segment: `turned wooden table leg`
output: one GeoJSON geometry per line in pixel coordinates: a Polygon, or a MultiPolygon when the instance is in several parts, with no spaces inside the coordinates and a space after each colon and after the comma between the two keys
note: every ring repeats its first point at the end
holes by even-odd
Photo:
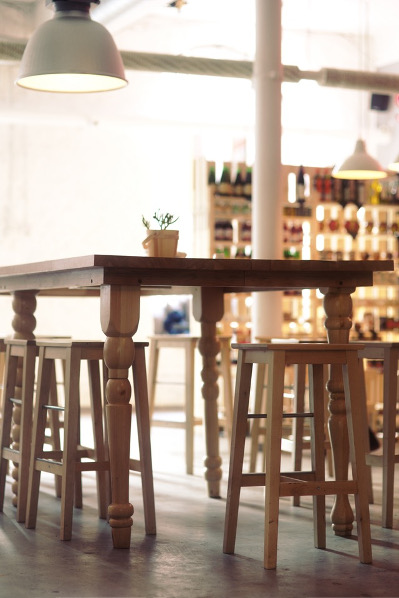
{"type": "Polygon", "coordinates": [[[219,452],[219,432],[217,399],[219,394],[218,379],[219,372],[216,361],[216,357],[220,350],[220,344],[216,335],[216,324],[223,317],[224,307],[224,300],[223,293],[220,289],[206,288],[197,288],[193,296],[193,313],[197,321],[201,322],[201,336],[198,347],[202,356],[203,364],[201,375],[203,383],[202,394],[204,401],[204,414],[206,449],[206,456],[204,461],[205,469],[205,478],[208,483],[208,493],[211,498],[220,498],[220,481],[222,476],[221,459],[219,452]]]}
{"type": "MultiPolygon", "coordinates": [[[[12,306],[14,313],[12,324],[14,331],[13,338],[30,339],[34,338],[34,332],[36,325],[36,319],[34,315],[37,303],[36,298],[37,291],[17,291],[13,293],[12,306]]],[[[11,436],[12,448],[19,450],[21,414],[21,406],[14,403],[13,410],[11,436]]],[[[12,503],[16,508],[18,499],[18,484],[19,472],[18,463],[13,463],[14,467],[11,473],[13,479],[12,488],[13,495],[12,503]]],[[[22,359],[19,358],[14,396],[17,399],[21,399],[22,393],[22,359]]]]}
{"type": "MultiPolygon", "coordinates": [[[[336,480],[348,480],[349,447],[343,379],[341,366],[331,366],[330,371],[330,378],[327,384],[327,389],[330,395],[329,406],[329,429],[336,480]]],[[[329,288],[320,290],[324,295],[324,308],[326,316],[325,324],[329,343],[349,343],[349,334],[352,324],[352,302],[351,295],[356,288],[329,288]]],[[[337,495],[331,513],[332,526],[336,535],[343,536],[351,535],[354,517],[347,495],[337,495]]]]}
{"type": "Polygon", "coordinates": [[[112,529],[113,544],[115,548],[129,548],[130,544],[133,508],[129,501],[129,463],[131,416],[132,408],[130,403],[131,387],[128,377],[128,372],[134,358],[134,346],[132,338],[138,327],[140,306],[140,293],[139,288],[120,285],[102,285],[101,290],[101,324],[103,332],[107,337],[104,348],[104,359],[108,369],[109,377],[106,388],[108,434],[111,482],[111,504],[109,508],[109,522],[112,529]]]}

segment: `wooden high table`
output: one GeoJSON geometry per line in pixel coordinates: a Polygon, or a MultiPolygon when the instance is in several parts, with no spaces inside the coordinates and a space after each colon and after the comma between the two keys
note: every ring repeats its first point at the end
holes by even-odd
{"type": "MultiPolygon", "coordinates": [[[[159,258],[104,255],[91,255],[80,257],[4,267],[0,267],[0,292],[12,292],[14,316],[12,323],[15,335],[22,338],[33,338],[35,326],[36,296],[41,294],[76,295],[94,292],[100,293],[100,318],[102,330],[106,337],[104,352],[104,360],[109,369],[109,380],[106,388],[112,493],[112,502],[108,510],[114,548],[130,548],[133,507],[129,502],[129,462],[131,407],[130,402],[131,392],[128,371],[134,357],[134,343],[132,338],[137,330],[140,316],[140,295],[147,293],[173,292],[172,287],[193,294],[193,315],[201,324],[201,336],[199,348],[203,361],[202,372],[206,445],[205,472],[210,497],[220,497],[221,460],[219,453],[217,399],[218,395],[216,358],[219,348],[216,332],[216,324],[223,317],[224,293],[316,288],[324,295],[325,324],[329,343],[348,343],[351,324],[352,304],[351,295],[358,286],[372,286],[373,272],[394,270],[393,260],[363,261],[218,260],[191,258],[159,258]]],[[[330,419],[329,424],[336,477],[345,480],[348,475],[348,445],[342,372],[332,368],[328,385],[330,396],[330,419]]],[[[339,535],[349,535],[352,529],[353,515],[347,496],[336,496],[331,515],[334,532],[339,535]]],[[[60,330],[61,335],[69,331],[60,330]]]]}

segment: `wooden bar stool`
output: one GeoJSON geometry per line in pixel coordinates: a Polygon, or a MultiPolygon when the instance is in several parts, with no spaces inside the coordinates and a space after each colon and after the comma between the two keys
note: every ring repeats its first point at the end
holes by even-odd
{"type": "MultiPolygon", "coordinates": [[[[194,393],[195,371],[195,351],[199,338],[191,335],[178,335],[160,334],[149,337],[150,345],[148,376],[150,419],[152,425],[168,427],[185,428],[185,434],[186,474],[193,474],[194,452],[194,426],[202,424],[202,419],[194,416],[194,393]],[[185,372],[183,384],[185,388],[184,411],[184,421],[154,418],[156,388],[157,384],[166,384],[157,379],[160,350],[165,348],[174,349],[184,349],[185,372]]],[[[224,383],[224,398],[225,424],[228,435],[230,433],[232,418],[232,389],[230,365],[230,337],[219,337],[221,348],[221,372],[224,383]]],[[[178,384],[174,382],[169,384],[178,384]]]]}
{"type": "Polygon", "coordinates": [[[366,463],[372,467],[382,467],[382,526],[386,528],[393,528],[394,491],[394,484],[395,464],[399,463],[399,451],[396,444],[396,419],[398,411],[398,375],[399,353],[399,343],[372,341],[361,342],[365,346],[359,353],[360,359],[383,360],[383,433],[382,448],[366,454],[366,463]]]}
{"type": "MultiPolygon", "coordinates": [[[[8,338],[0,341],[0,354],[5,361],[7,352],[9,357],[6,364],[4,360],[4,387],[8,385],[7,404],[1,406],[1,419],[3,419],[3,408],[5,413],[5,427],[0,444],[4,449],[4,458],[8,455],[17,455],[16,459],[12,459],[15,467],[12,472],[14,480],[12,485],[13,497],[13,504],[17,509],[17,522],[25,522],[26,500],[26,491],[28,479],[28,473],[21,478],[28,449],[22,451],[22,469],[18,459],[18,455],[21,449],[21,442],[30,449],[30,437],[32,422],[26,424],[33,411],[32,405],[35,383],[35,361],[38,355],[38,349],[34,350],[37,338],[28,340],[8,338]],[[25,412],[22,418],[22,408],[25,412]],[[21,500],[17,497],[21,494],[21,500]]],[[[46,443],[54,449],[60,449],[60,430],[63,424],[57,411],[53,411],[47,421],[46,443]]],[[[55,361],[51,365],[51,380],[50,403],[58,405],[58,395],[55,371],[55,361]]],[[[5,486],[5,478],[8,468],[8,463],[4,464],[0,472],[1,505],[3,506],[5,486]]],[[[60,477],[55,476],[55,483],[56,495],[60,498],[61,492],[60,477]]]]}
{"type": "Polygon", "coordinates": [[[41,471],[49,472],[60,476],[62,480],[61,499],[61,525],[60,538],[68,541],[72,534],[72,521],[74,498],[76,507],[81,507],[80,492],[76,496],[75,489],[80,487],[80,472],[85,471],[97,471],[97,489],[99,517],[106,518],[109,501],[109,483],[108,476],[109,464],[106,458],[102,418],[103,414],[99,365],[103,357],[103,343],[92,341],[57,341],[39,340],[37,344],[39,351],[39,359],[36,400],[34,411],[26,519],[26,528],[36,528],[41,471]],[[92,417],[94,449],[80,445],[80,369],[82,360],[87,360],[90,386],[90,404],[92,417]],[[64,414],[63,437],[63,450],[45,450],[46,439],[45,434],[48,413],[54,410],[62,410],[64,414]],[[52,367],[55,359],[63,360],[65,364],[65,403],[63,407],[53,404],[50,400],[50,391],[52,379],[52,367]],[[91,462],[82,462],[82,458],[90,458],[91,462]]]}
{"type": "Polygon", "coordinates": [[[265,512],[264,565],[266,569],[276,568],[279,506],[279,497],[284,496],[313,496],[314,528],[315,547],[326,548],[325,507],[325,496],[332,494],[354,494],[360,562],[370,563],[372,559],[368,497],[367,468],[365,462],[365,445],[364,420],[359,416],[365,408],[362,395],[361,376],[357,352],[363,345],[342,345],[311,343],[288,344],[272,343],[268,344],[247,344],[232,345],[239,350],[234,406],[234,414],[223,551],[230,554],[234,552],[236,536],[240,493],[241,487],[256,486],[265,486],[265,512]],[[293,417],[293,413],[283,415],[284,372],[287,365],[309,364],[309,376],[310,412],[296,415],[310,418],[312,471],[280,473],[282,425],[284,416],[293,417]],[[324,433],[323,368],[325,364],[342,365],[353,480],[326,481],[324,459],[324,433]],[[268,364],[270,391],[267,396],[266,439],[266,473],[243,473],[243,463],[247,425],[249,400],[253,363],[268,364]]]}
{"type": "Polygon", "coordinates": [[[0,511],[3,511],[6,477],[10,460],[15,464],[15,469],[11,472],[14,480],[12,487],[14,494],[13,503],[16,508],[16,520],[24,523],[26,510],[30,454],[32,425],[32,415],[36,357],[37,349],[35,340],[5,339],[6,352],[2,414],[2,422],[0,438],[0,511]]]}
{"type": "MultiPolygon", "coordinates": [[[[26,528],[35,528],[37,519],[40,479],[41,471],[47,471],[60,476],[62,480],[60,539],[69,541],[72,536],[72,527],[74,496],[75,491],[75,506],[80,506],[80,471],[97,471],[98,514],[105,520],[110,499],[109,467],[106,432],[103,427],[103,415],[106,420],[101,390],[100,363],[103,359],[104,342],[95,341],[38,341],[39,353],[39,360],[36,403],[34,413],[26,520],[26,528]],[[51,385],[52,364],[56,358],[65,361],[65,395],[63,437],[63,451],[44,451],[47,412],[60,407],[48,402],[51,385]],[[89,378],[91,415],[93,430],[93,448],[80,446],[80,412],[79,397],[80,367],[82,361],[87,361],[89,378]],[[85,457],[92,461],[80,461],[85,457]]],[[[149,418],[144,349],[149,343],[135,343],[135,355],[133,371],[136,411],[140,454],[140,459],[129,459],[130,470],[140,472],[142,481],[146,534],[156,534],[154,491],[153,485],[149,418]]]]}
{"type": "MultiPolygon", "coordinates": [[[[97,483],[98,511],[100,518],[106,518],[110,499],[109,465],[106,436],[103,426],[103,399],[101,391],[100,362],[102,362],[104,342],[95,341],[37,341],[39,352],[39,360],[36,403],[35,403],[29,476],[26,521],[26,528],[36,528],[41,471],[46,471],[60,476],[62,480],[60,539],[71,540],[74,499],[75,493],[75,506],[81,507],[80,475],[81,471],[96,471],[97,483]],[[87,361],[89,378],[91,415],[93,431],[93,448],[80,445],[80,395],[79,390],[81,361],[87,361]],[[53,410],[64,410],[64,417],[62,450],[44,450],[47,412],[53,410]],[[56,358],[65,361],[65,406],[60,407],[49,402],[52,376],[52,364],[56,358]],[[85,458],[91,461],[81,461],[85,458]]],[[[155,513],[149,431],[148,398],[146,387],[144,348],[149,343],[135,343],[136,351],[134,365],[136,407],[139,436],[140,460],[130,460],[130,469],[141,473],[142,477],[146,533],[155,533],[155,513]]]]}

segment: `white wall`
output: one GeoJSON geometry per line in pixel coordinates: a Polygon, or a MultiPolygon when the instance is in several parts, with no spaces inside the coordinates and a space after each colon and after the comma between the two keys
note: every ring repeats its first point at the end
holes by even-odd
{"type": "MultiPolygon", "coordinates": [[[[109,95],[115,111],[109,120],[102,119],[93,97],[88,98],[94,110],[89,111],[83,98],[48,96],[14,88],[15,67],[2,66],[0,71],[7,75],[8,87],[3,84],[0,99],[0,259],[1,265],[96,253],[145,255],[141,244],[146,235],[141,220],[143,213],[149,220],[156,209],[169,211],[179,216],[178,224],[180,231],[179,249],[192,255],[193,153],[193,138],[191,129],[168,124],[140,123],[138,119],[121,118],[122,108],[118,111],[118,97],[109,95]]],[[[86,338],[98,338],[101,333],[97,308],[93,309],[96,300],[80,300],[40,299],[37,311],[37,334],[69,333],[86,338]],[[76,313],[82,314],[80,321],[76,320],[76,313]]],[[[10,300],[3,297],[0,302],[0,329],[4,334],[10,330],[10,300]]],[[[142,319],[148,323],[143,333],[152,332],[152,318],[142,319]]],[[[142,309],[152,311],[149,300],[144,300],[142,309]]]]}

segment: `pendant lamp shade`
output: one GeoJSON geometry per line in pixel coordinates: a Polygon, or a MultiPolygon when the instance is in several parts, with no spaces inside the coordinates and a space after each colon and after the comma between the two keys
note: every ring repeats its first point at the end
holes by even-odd
{"type": "Polygon", "coordinates": [[[367,152],[365,143],[362,139],[357,140],[354,153],[350,156],[337,168],[333,168],[332,176],[336,178],[354,180],[371,180],[385,178],[387,174],[377,160],[371,157],[367,152]]]}
{"type": "Polygon", "coordinates": [[[53,18],[40,25],[28,42],[21,62],[19,74],[16,83],[22,87],[35,90],[54,92],[75,93],[95,92],[119,89],[127,85],[122,59],[111,35],[102,25],[91,20],[89,12],[91,2],[65,1],[54,1],[56,11],[53,18]]]}
{"type": "Polygon", "coordinates": [[[395,161],[388,164],[388,169],[394,172],[395,172],[399,173],[399,156],[397,156],[395,161]]]}

